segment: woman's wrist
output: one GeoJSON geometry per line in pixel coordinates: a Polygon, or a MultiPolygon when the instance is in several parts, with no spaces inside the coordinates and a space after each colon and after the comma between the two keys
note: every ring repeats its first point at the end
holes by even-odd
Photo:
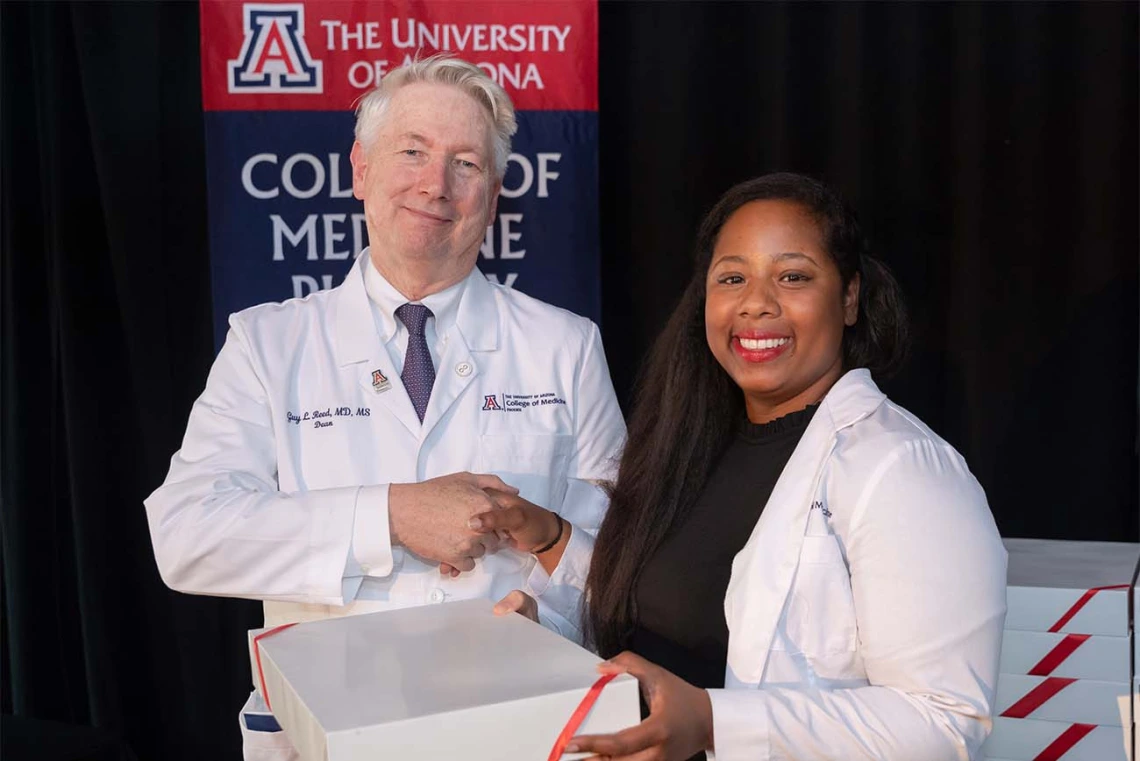
{"type": "Polygon", "coordinates": [[[565,522],[558,514],[548,511],[555,519],[557,524],[556,528],[550,535],[550,539],[545,543],[531,550],[531,553],[537,555],[549,551],[559,544],[563,537],[566,529],[565,522]]]}

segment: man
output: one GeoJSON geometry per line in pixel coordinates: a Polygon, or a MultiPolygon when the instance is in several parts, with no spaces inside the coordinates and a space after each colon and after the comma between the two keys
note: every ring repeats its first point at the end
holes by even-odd
{"type": "MultiPolygon", "coordinates": [[[[231,316],[229,335],[191,412],[182,449],[174,456],[166,482],[146,500],[153,544],[163,581],[182,592],[264,599],[266,625],[477,597],[497,599],[518,588],[537,599],[539,620],[575,639],[578,593],[607,498],[595,483],[609,478],[625,432],[596,327],[587,320],[487,281],[475,268],[486,227],[492,221],[516,123],[508,96],[475,66],[438,55],[391,72],[359,105],[352,160],[354,193],[363,203],[370,242],[340,287],[297,300],[255,307],[231,316]],[[529,517],[529,529],[501,545],[500,534],[479,532],[472,516],[502,506],[529,517]]],[[[247,758],[255,746],[290,757],[282,736],[250,731],[243,720],[247,758]]]]}

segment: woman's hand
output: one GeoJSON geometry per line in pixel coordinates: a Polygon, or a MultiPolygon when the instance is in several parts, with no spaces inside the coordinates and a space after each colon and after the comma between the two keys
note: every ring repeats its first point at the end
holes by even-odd
{"type": "Polygon", "coordinates": [[[538,624],[538,611],[536,599],[519,590],[514,590],[508,594],[494,606],[493,611],[494,615],[505,615],[513,612],[519,613],[538,624]]]}
{"type": "Polygon", "coordinates": [[[499,532],[500,536],[505,536],[507,546],[526,552],[549,545],[560,534],[566,535],[565,527],[560,525],[562,519],[554,513],[530,502],[516,494],[494,489],[487,489],[485,493],[499,505],[498,509],[475,515],[469,520],[468,529],[482,533],[499,532]]]}
{"type": "Polygon", "coordinates": [[[682,761],[703,750],[713,750],[713,723],[711,703],[707,691],[693,686],[666,670],[630,652],[625,652],[599,665],[599,673],[629,673],[639,680],[640,688],[650,711],[649,717],[638,725],[611,735],[583,735],[572,738],[565,752],[588,752],[613,761],[624,759],[631,761],[682,761]]]}
{"type": "MultiPolygon", "coordinates": [[[[468,528],[479,533],[497,533],[504,545],[526,552],[545,547],[559,537],[556,547],[566,545],[572,527],[556,514],[530,502],[515,493],[494,489],[486,489],[486,493],[496,504],[496,509],[473,516],[468,523],[468,528]]],[[[539,554],[540,562],[548,573],[552,573],[561,557],[561,550],[539,554]]],[[[461,572],[449,563],[441,563],[439,569],[442,576],[457,577],[461,572]]]]}

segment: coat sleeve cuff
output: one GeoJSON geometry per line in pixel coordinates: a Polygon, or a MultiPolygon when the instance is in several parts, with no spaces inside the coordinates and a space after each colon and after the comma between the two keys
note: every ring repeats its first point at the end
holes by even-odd
{"type": "Polygon", "coordinates": [[[593,537],[567,521],[571,534],[559,563],[552,575],[547,574],[540,563],[535,563],[525,580],[524,591],[536,598],[549,594],[548,602],[553,602],[559,589],[576,590],[575,601],[584,589],[594,544],[593,537]]]}
{"type": "Polygon", "coordinates": [[[571,535],[559,564],[553,575],[548,575],[537,562],[524,580],[524,590],[538,601],[540,622],[558,632],[568,639],[581,643],[581,601],[593,546],[593,536],[571,524],[571,535]]]}
{"type": "Polygon", "coordinates": [[[547,607],[540,601],[538,613],[539,624],[559,634],[563,637],[578,644],[582,644],[582,635],[579,628],[557,612],[547,607]]]}
{"type": "Polygon", "coordinates": [[[386,577],[392,573],[394,564],[390,533],[388,501],[389,484],[360,487],[356,498],[351,549],[346,567],[345,577],[358,576],[386,577]]]}
{"type": "Polygon", "coordinates": [[[350,585],[345,584],[345,557],[351,555],[351,531],[355,499],[360,487],[339,487],[293,495],[293,500],[302,504],[302,509],[310,516],[307,546],[309,561],[304,564],[306,591],[301,595],[271,593],[257,596],[269,600],[284,600],[338,606],[346,603],[345,592],[350,590],[350,585]]]}
{"type": "Polygon", "coordinates": [[[549,587],[563,587],[577,590],[579,594],[584,590],[594,545],[594,538],[608,504],[608,496],[596,484],[578,479],[570,479],[566,494],[560,506],[551,506],[569,525],[571,532],[566,548],[553,574],[549,576],[540,564],[536,564],[525,580],[524,591],[535,597],[546,594],[549,587]]]}
{"type": "Polygon", "coordinates": [[[708,689],[713,717],[713,740],[716,761],[767,761],[771,758],[769,738],[769,719],[763,691],[745,690],[708,689]]]}

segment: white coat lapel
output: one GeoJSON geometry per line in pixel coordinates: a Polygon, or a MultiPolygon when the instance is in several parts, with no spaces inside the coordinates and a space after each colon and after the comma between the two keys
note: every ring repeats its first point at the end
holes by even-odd
{"type": "Polygon", "coordinates": [[[729,632],[728,664],[734,676],[743,683],[758,684],[762,678],[774,634],[795,574],[806,528],[810,505],[838,431],[873,411],[885,397],[875,386],[866,370],[853,370],[844,375],[827,394],[781,474],[747,543],[734,560],[725,600],[725,611],[729,632]]]}
{"type": "Polygon", "coordinates": [[[375,401],[375,406],[392,415],[414,435],[419,436],[420,424],[408,395],[403,389],[387,351],[380,342],[363,279],[362,263],[367,263],[367,255],[358,255],[356,263],[337,292],[335,324],[337,362],[343,368],[349,368],[357,375],[357,381],[366,391],[366,398],[375,401]]]}
{"type": "Polygon", "coordinates": [[[431,431],[444,417],[480,373],[480,361],[486,361],[487,356],[479,357],[478,353],[495,351],[498,347],[500,316],[494,288],[476,268],[467,278],[456,314],[456,321],[440,359],[440,367],[436,368],[436,377],[423,422],[422,436],[425,441],[431,431]]]}
{"type": "Polygon", "coordinates": [[[812,419],[787,464],[784,468],[747,543],[734,559],[725,601],[725,612],[729,633],[728,663],[735,677],[744,683],[758,683],[762,676],[773,636],[796,569],[817,474],[830,451],[834,438],[834,427],[825,406],[821,406],[812,419]]]}

